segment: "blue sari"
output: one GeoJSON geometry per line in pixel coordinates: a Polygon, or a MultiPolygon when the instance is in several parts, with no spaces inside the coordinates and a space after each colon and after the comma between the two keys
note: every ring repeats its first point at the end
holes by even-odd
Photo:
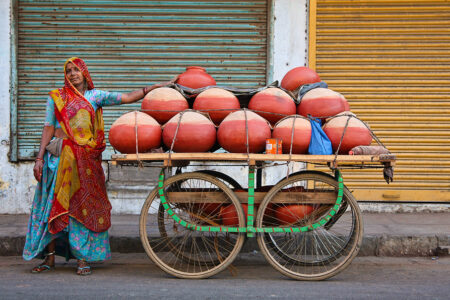
{"type": "MultiPolygon", "coordinates": [[[[88,262],[103,261],[111,258],[111,255],[108,231],[102,232],[95,232],[88,229],[75,219],[70,217],[68,226],[62,231],[55,234],[51,234],[48,229],[48,221],[54,200],[54,192],[59,162],[59,158],[52,155],[47,151],[44,156],[44,163],[41,181],[37,184],[31,210],[23,256],[24,260],[30,260],[34,258],[42,258],[45,254],[45,248],[51,241],[56,240],[56,254],[65,257],[67,261],[70,258],[83,259],[88,262]]],[[[110,93],[98,90],[88,90],[84,96],[91,103],[95,110],[99,107],[111,105],[116,105],[121,103],[121,93],[110,93]]],[[[50,97],[47,102],[46,126],[51,126],[60,127],[54,115],[54,105],[53,101],[50,97]]]]}

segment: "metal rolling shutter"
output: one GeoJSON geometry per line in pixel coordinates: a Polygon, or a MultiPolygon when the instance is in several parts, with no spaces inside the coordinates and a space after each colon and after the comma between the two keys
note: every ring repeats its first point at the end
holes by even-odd
{"type": "Polygon", "coordinates": [[[450,1],[363,0],[359,1],[313,0],[311,4],[311,41],[310,64],[329,85],[331,89],[341,92],[349,101],[352,111],[369,124],[377,135],[398,158],[394,182],[388,185],[384,182],[380,171],[361,170],[345,173],[344,177],[359,200],[449,202],[450,198],[450,1]]]}
{"type": "MultiPolygon", "coordinates": [[[[16,13],[18,17],[17,28],[17,75],[18,79],[17,102],[17,159],[32,159],[38,150],[44,115],[46,98],[49,91],[63,85],[62,67],[66,59],[76,55],[86,61],[97,89],[126,92],[158,82],[166,81],[185,70],[185,66],[196,65],[204,66],[219,84],[250,88],[266,84],[267,26],[268,2],[264,0],[250,1],[233,0],[229,1],[195,1],[179,0],[175,1],[79,0],[18,0],[16,13]]],[[[112,122],[122,113],[140,108],[139,104],[109,107],[103,111],[107,133],[112,122]]]]}

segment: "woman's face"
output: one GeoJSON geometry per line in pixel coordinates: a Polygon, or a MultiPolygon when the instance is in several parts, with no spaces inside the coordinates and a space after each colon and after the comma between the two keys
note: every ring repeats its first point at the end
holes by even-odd
{"type": "Polygon", "coordinates": [[[76,87],[84,83],[84,77],[82,73],[73,63],[69,62],[66,66],[66,73],[67,77],[72,84],[76,87]]]}

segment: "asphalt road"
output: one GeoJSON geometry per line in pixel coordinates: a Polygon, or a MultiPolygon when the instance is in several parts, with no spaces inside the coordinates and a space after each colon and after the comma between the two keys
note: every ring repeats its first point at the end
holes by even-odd
{"type": "Polygon", "coordinates": [[[239,257],[233,264],[237,269],[235,277],[227,270],[209,279],[199,280],[184,280],[173,278],[159,270],[144,254],[127,254],[113,253],[113,260],[100,264],[93,265],[93,275],[83,277],[75,275],[75,262],[64,263],[62,259],[57,260],[57,270],[43,274],[31,274],[30,269],[40,261],[26,262],[20,257],[0,257],[0,299],[33,299],[90,298],[101,299],[105,298],[186,299],[234,299],[238,298],[253,299],[363,299],[450,299],[450,257],[428,258],[357,257],[347,269],[333,278],[320,282],[302,282],[289,279],[280,274],[267,264],[258,253],[239,257]]]}

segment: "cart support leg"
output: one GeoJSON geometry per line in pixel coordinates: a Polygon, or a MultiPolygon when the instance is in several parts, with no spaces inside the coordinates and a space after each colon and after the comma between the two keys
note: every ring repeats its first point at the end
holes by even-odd
{"type": "Polygon", "coordinates": [[[254,166],[249,166],[248,181],[248,203],[247,224],[247,237],[255,237],[254,218],[254,214],[255,216],[254,209],[254,199],[255,177],[255,170],[254,166]]]}

